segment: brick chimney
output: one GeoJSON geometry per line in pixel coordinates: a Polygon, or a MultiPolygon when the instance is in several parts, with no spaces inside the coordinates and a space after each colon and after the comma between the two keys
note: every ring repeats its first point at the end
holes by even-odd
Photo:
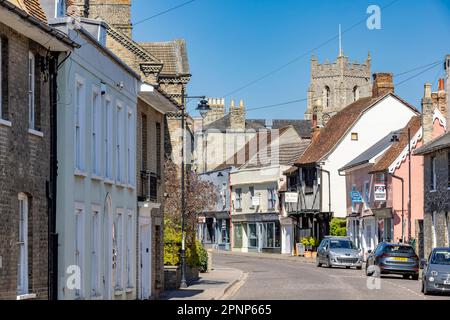
{"type": "Polygon", "coordinates": [[[422,99],[422,112],[421,119],[423,131],[423,143],[425,144],[432,140],[433,124],[433,116],[434,112],[433,101],[431,91],[431,84],[427,82],[424,86],[424,95],[422,99]]]}
{"type": "Polygon", "coordinates": [[[245,129],[245,121],[246,113],[244,104],[243,100],[240,100],[239,107],[235,106],[234,100],[232,100],[230,108],[230,124],[231,128],[230,129],[237,131],[244,131],[245,129]]]}
{"type": "Polygon", "coordinates": [[[445,117],[447,114],[447,95],[445,89],[445,83],[444,79],[439,79],[438,86],[438,91],[436,92],[432,92],[431,96],[432,98],[434,107],[437,108],[445,117]]]}
{"type": "Polygon", "coordinates": [[[394,92],[393,75],[392,73],[376,73],[374,74],[373,75],[373,79],[372,96],[374,97],[378,97],[383,95],[389,92],[394,92]]]}

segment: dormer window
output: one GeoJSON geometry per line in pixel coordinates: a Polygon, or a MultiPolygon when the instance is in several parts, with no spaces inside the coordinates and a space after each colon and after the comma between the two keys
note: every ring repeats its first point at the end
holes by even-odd
{"type": "Polygon", "coordinates": [[[66,16],[66,0],[55,0],[55,18],[62,17],[66,16]]]}

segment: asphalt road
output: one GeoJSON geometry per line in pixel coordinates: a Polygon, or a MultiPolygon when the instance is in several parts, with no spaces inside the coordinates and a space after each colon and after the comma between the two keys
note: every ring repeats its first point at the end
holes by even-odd
{"type": "Polygon", "coordinates": [[[239,269],[248,274],[245,281],[241,285],[239,289],[229,298],[234,300],[238,299],[259,300],[287,300],[291,299],[298,300],[308,299],[319,300],[343,299],[348,300],[423,300],[446,299],[450,300],[450,296],[424,296],[420,291],[422,281],[406,280],[399,276],[382,276],[378,283],[374,278],[365,276],[362,270],[339,268],[317,268],[315,264],[293,261],[251,257],[226,254],[214,254],[214,265],[239,269]]]}

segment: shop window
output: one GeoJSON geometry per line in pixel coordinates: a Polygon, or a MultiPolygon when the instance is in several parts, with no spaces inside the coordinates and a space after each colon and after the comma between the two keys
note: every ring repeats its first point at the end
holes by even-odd
{"type": "Polygon", "coordinates": [[[242,246],[242,225],[240,224],[234,224],[233,233],[234,231],[234,241],[233,246],[236,248],[241,248],[242,246]]]}
{"type": "Polygon", "coordinates": [[[253,248],[257,247],[258,240],[257,231],[257,226],[255,223],[252,223],[248,224],[248,247],[252,247],[253,248]]]}

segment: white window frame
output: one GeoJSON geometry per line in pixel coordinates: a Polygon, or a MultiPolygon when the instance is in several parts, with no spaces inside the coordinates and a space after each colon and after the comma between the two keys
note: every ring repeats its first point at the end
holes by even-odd
{"type": "Polygon", "coordinates": [[[134,254],[133,256],[134,249],[133,242],[134,236],[134,232],[133,224],[134,226],[133,217],[133,211],[128,209],[127,214],[127,219],[126,223],[127,231],[126,254],[126,264],[127,284],[127,288],[133,288],[133,270],[134,254]]]}
{"type": "Polygon", "coordinates": [[[431,180],[432,178],[431,185],[431,191],[436,191],[437,186],[436,167],[436,156],[432,156],[434,157],[431,157],[431,169],[432,173],[431,180]]]}
{"type": "Polygon", "coordinates": [[[62,17],[64,17],[66,14],[66,0],[55,0],[55,18],[62,17]]]}
{"type": "Polygon", "coordinates": [[[28,113],[29,111],[28,125],[29,129],[35,130],[35,74],[35,55],[30,51],[29,50],[28,61],[28,113]]]}
{"type": "Polygon", "coordinates": [[[116,146],[115,150],[116,160],[116,179],[119,184],[123,184],[125,179],[124,150],[124,138],[125,132],[124,128],[125,124],[124,113],[124,109],[123,104],[119,101],[117,101],[116,106],[116,115],[117,113],[116,120],[116,146]]]}
{"type": "Polygon", "coordinates": [[[128,182],[129,186],[134,187],[135,185],[136,175],[135,170],[136,165],[135,156],[136,152],[135,151],[135,139],[136,131],[133,110],[128,106],[127,121],[127,139],[128,137],[127,146],[127,168],[128,182]]]}
{"type": "Polygon", "coordinates": [[[105,138],[104,142],[105,146],[104,145],[105,151],[105,178],[113,180],[113,161],[114,157],[113,146],[113,132],[114,110],[112,100],[110,96],[106,96],[105,101],[105,138]]]}
{"type": "Polygon", "coordinates": [[[275,210],[276,208],[277,200],[276,196],[276,192],[275,188],[272,187],[267,189],[268,197],[268,210],[275,210]]]}
{"type": "Polygon", "coordinates": [[[29,204],[27,195],[23,193],[19,193],[18,197],[19,203],[19,231],[18,233],[19,237],[18,241],[19,249],[19,256],[17,278],[17,292],[18,296],[25,295],[29,294],[28,263],[28,208],[29,210],[28,202],[29,204]]]}
{"type": "Polygon", "coordinates": [[[101,206],[97,205],[92,205],[91,212],[91,276],[91,296],[94,297],[100,296],[100,281],[101,271],[100,265],[101,249],[101,243],[102,235],[101,228],[102,224],[101,217],[102,217],[101,210],[101,206]]]}
{"type": "Polygon", "coordinates": [[[83,203],[75,202],[74,218],[75,222],[74,223],[75,234],[74,239],[74,265],[78,267],[80,272],[80,288],[75,288],[75,297],[80,299],[83,298],[84,290],[84,270],[85,238],[85,224],[84,220],[85,216],[85,208],[83,203]]]}
{"type": "Polygon", "coordinates": [[[123,240],[124,228],[123,224],[124,214],[124,209],[119,209],[116,210],[117,215],[115,233],[116,231],[116,250],[117,248],[116,267],[115,290],[123,290],[123,267],[124,263],[123,246],[123,240]]]}
{"type": "Polygon", "coordinates": [[[256,207],[253,204],[253,198],[255,195],[255,190],[254,186],[249,186],[250,203],[249,208],[249,209],[253,209],[256,207]]]}
{"type": "Polygon", "coordinates": [[[74,97],[74,153],[75,171],[83,173],[85,170],[85,151],[86,111],[86,99],[85,82],[82,78],[77,75],[75,80],[74,97]]]}
{"type": "Polygon", "coordinates": [[[236,188],[235,191],[235,209],[242,209],[242,189],[240,188],[236,188]],[[239,190],[240,192],[237,191],[239,190]]]}
{"type": "Polygon", "coordinates": [[[436,225],[436,221],[437,215],[436,211],[433,211],[432,214],[431,235],[432,239],[432,248],[434,248],[437,246],[437,242],[436,225]]]}
{"type": "Polygon", "coordinates": [[[92,163],[92,172],[95,177],[101,177],[101,143],[102,139],[101,134],[101,120],[102,116],[101,111],[101,99],[100,88],[96,86],[93,86],[92,91],[92,116],[91,118],[92,122],[91,131],[91,141],[92,163]]]}

